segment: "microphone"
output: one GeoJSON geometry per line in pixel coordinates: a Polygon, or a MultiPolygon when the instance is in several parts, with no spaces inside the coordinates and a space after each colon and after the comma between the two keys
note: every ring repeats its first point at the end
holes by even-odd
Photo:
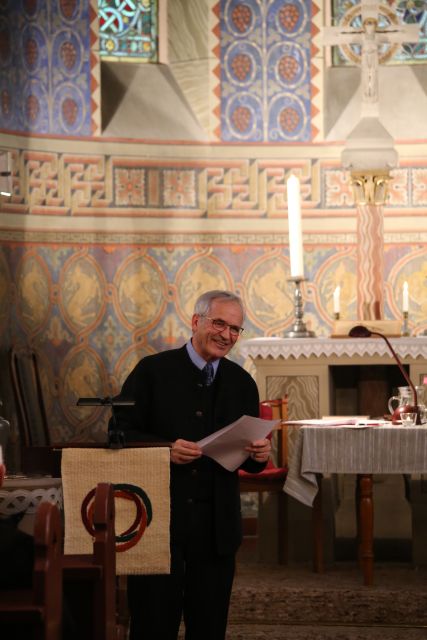
{"type": "Polygon", "coordinates": [[[111,407],[112,415],[112,427],[108,432],[108,444],[110,449],[120,449],[124,447],[125,443],[124,432],[118,428],[117,420],[114,409],[115,407],[126,406],[135,406],[136,401],[132,399],[120,398],[119,397],[115,398],[108,396],[104,398],[96,397],[82,397],[77,400],[77,406],[107,406],[111,407]]]}
{"type": "Polygon", "coordinates": [[[108,396],[104,398],[98,397],[83,397],[79,398],[77,402],[77,406],[133,406],[136,404],[135,400],[129,399],[124,399],[112,398],[108,396]]]}
{"type": "Polygon", "coordinates": [[[394,359],[406,381],[411,388],[414,400],[414,405],[406,407],[407,411],[415,412],[417,416],[416,424],[421,424],[421,420],[420,411],[418,405],[417,391],[414,385],[410,379],[399,358],[388,339],[384,334],[370,330],[366,327],[362,325],[357,325],[352,328],[349,333],[349,337],[361,338],[365,338],[373,336],[379,336],[385,341],[394,359]]]}

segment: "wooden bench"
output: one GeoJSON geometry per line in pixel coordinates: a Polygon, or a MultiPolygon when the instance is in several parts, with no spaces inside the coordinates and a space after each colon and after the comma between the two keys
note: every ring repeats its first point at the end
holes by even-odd
{"type": "Polygon", "coordinates": [[[93,513],[93,554],[78,554],[64,555],[63,560],[64,596],[69,607],[72,619],[77,626],[77,640],[115,640],[123,636],[123,631],[117,623],[116,608],[116,578],[114,512],[114,490],[112,485],[108,483],[99,483],[96,488],[93,513]]]}
{"type": "Polygon", "coordinates": [[[34,528],[34,561],[32,586],[27,588],[5,589],[0,590],[0,636],[6,640],[18,638],[23,638],[35,640],[59,640],[62,636],[62,527],[60,514],[57,506],[48,502],[42,502],[37,509],[34,528]]]}

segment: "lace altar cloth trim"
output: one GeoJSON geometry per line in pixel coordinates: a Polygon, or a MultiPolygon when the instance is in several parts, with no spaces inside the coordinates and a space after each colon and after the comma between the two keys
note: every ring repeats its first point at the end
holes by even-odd
{"type": "MultiPolygon", "coordinates": [[[[305,357],[336,356],[391,356],[389,349],[385,341],[380,338],[341,339],[337,338],[288,338],[260,337],[241,341],[239,346],[240,352],[244,358],[250,357],[273,358],[305,357]]],[[[397,354],[402,358],[406,357],[427,359],[427,337],[421,336],[406,338],[389,338],[390,343],[397,354]]]]}
{"type": "Polygon", "coordinates": [[[50,487],[45,489],[41,488],[29,489],[0,490],[0,515],[7,516],[19,513],[26,512],[26,514],[34,514],[39,504],[43,501],[48,501],[58,505],[59,508],[62,509],[63,500],[62,499],[62,487],[50,487]]]}

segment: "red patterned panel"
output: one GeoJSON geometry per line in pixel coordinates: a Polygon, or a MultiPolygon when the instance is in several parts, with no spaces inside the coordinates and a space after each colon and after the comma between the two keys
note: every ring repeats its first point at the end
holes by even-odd
{"type": "Polygon", "coordinates": [[[59,0],[59,4],[61,11],[66,19],[71,19],[73,16],[76,10],[77,4],[77,0],[59,0]]]}
{"type": "Polygon", "coordinates": [[[286,4],[279,10],[279,18],[280,22],[285,30],[289,32],[293,32],[297,24],[300,17],[300,13],[298,5],[290,4],[286,4]]]}
{"type": "Polygon", "coordinates": [[[235,7],[232,12],[232,19],[233,23],[237,29],[240,33],[244,33],[249,27],[251,23],[252,19],[252,13],[251,8],[247,5],[242,3],[238,3],[235,7]]]}
{"type": "Polygon", "coordinates": [[[38,57],[38,46],[36,40],[30,38],[26,40],[24,47],[24,55],[27,63],[30,68],[34,68],[36,66],[38,57]]]}
{"type": "Polygon", "coordinates": [[[67,41],[63,43],[60,49],[60,56],[63,63],[66,69],[70,70],[73,68],[76,61],[77,55],[75,47],[72,42],[67,41]]]}

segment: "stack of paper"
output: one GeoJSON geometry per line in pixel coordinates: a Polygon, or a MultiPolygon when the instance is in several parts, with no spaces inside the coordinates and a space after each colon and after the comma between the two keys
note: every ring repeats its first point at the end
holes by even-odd
{"type": "Polygon", "coordinates": [[[249,454],[245,449],[251,442],[265,438],[276,426],[281,420],[268,420],[244,415],[236,421],[201,440],[197,444],[201,447],[203,454],[212,458],[229,471],[234,471],[247,459],[249,454]]]}

